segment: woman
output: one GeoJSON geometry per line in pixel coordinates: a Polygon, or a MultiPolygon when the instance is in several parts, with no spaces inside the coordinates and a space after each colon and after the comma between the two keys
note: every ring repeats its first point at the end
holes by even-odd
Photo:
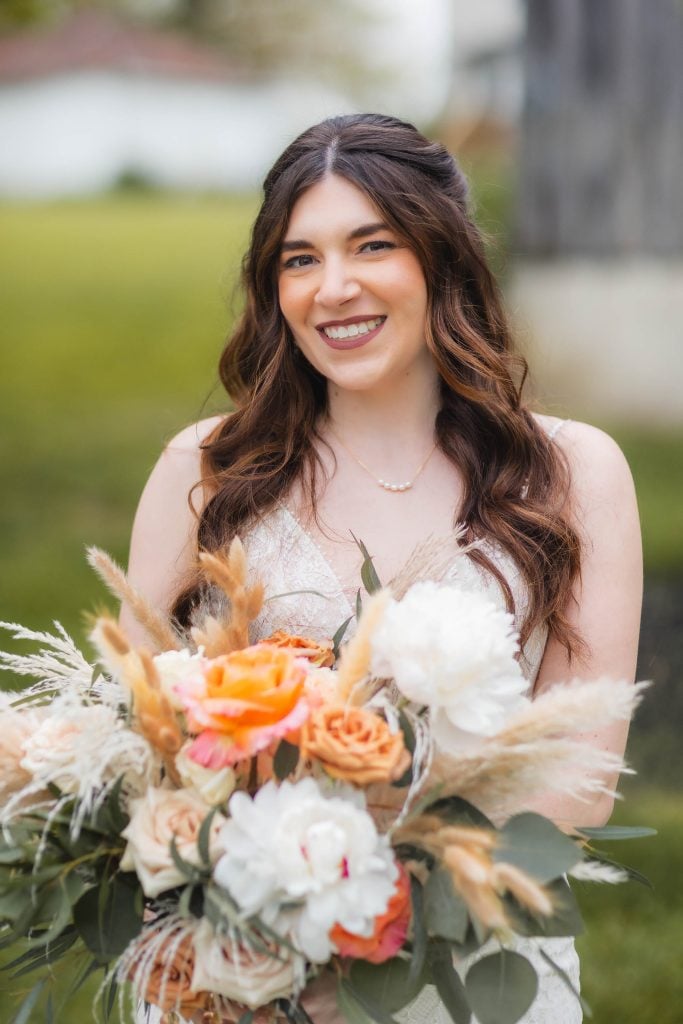
{"type": "MultiPolygon", "coordinates": [[[[146,595],[187,623],[200,589],[194,577],[198,547],[214,551],[238,533],[246,543],[251,566],[272,594],[317,590],[271,603],[257,625],[257,639],[278,626],[323,639],[352,613],[362,557],[353,537],[363,539],[381,579],[389,582],[425,537],[450,538],[459,522],[481,546],[468,558],[454,559],[445,578],[467,574],[515,611],[524,646],[524,665],[534,694],[571,677],[634,677],[641,592],[641,565],[638,521],[631,477],[620,450],[605,434],[587,425],[532,414],[520,398],[525,363],[515,355],[495,282],[486,264],[480,234],[469,217],[465,179],[444,147],[426,140],[411,126],[379,114],[333,118],[308,130],[287,148],[266,178],[263,202],[244,264],[245,311],[221,358],[221,379],[235,402],[236,412],[191,426],[173,439],[152,473],[140,503],[132,536],[130,578],[146,595]]],[[[532,950],[542,989],[524,1022],[580,1021],[579,1005],[532,950]]],[[[563,824],[599,825],[608,819],[611,802],[599,795],[589,804],[550,795],[532,806],[563,824]]],[[[423,1022],[450,1019],[431,992],[424,994],[400,1019],[423,1022]]],[[[615,726],[585,737],[586,742],[621,752],[626,728],[615,726]]],[[[336,1012],[324,990],[305,1004],[317,1022],[335,1021],[336,1012]]],[[[577,981],[576,958],[570,940],[551,940],[554,956],[577,981]]],[[[124,609],[126,628],[136,628],[124,609]]]]}

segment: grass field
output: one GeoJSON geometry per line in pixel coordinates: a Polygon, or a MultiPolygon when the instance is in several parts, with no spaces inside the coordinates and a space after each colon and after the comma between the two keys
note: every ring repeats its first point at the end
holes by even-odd
{"type": "MultiPolygon", "coordinates": [[[[234,311],[232,289],[255,204],[252,198],[120,197],[43,207],[0,206],[0,331],[2,335],[2,372],[0,376],[0,564],[0,617],[43,629],[56,616],[82,640],[82,612],[107,602],[84,561],[84,545],[97,543],[125,562],[131,520],[141,487],[164,442],[181,426],[225,405],[214,386],[216,361],[234,311]]],[[[616,852],[651,876],[656,885],[655,895],[643,889],[584,889],[582,898],[590,928],[582,942],[585,993],[595,1012],[595,1024],[679,1024],[683,1019],[683,902],[681,898],[683,799],[677,795],[636,790],[617,817],[661,828],[661,838],[631,845],[616,852]]],[[[604,424],[614,430],[631,461],[640,497],[647,565],[653,570],[683,571],[683,533],[680,529],[683,477],[670,471],[683,455],[683,439],[673,436],[636,434],[621,425],[604,424]]],[[[88,993],[57,1024],[86,1024],[90,1017],[88,993]]],[[[6,992],[0,986],[0,1024],[9,1024],[13,1012],[6,992]]],[[[45,1019],[36,1011],[30,1024],[45,1019]]]]}

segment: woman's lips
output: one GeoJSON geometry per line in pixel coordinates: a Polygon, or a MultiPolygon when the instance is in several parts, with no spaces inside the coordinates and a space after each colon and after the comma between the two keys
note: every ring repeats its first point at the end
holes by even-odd
{"type": "Polygon", "coordinates": [[[375,337],[382,329],[386,321],[384,318],[378,326],[364,334],[360,334],[342,339],[341,338],[335,339],[328,336],[322,328],[317,329],[320,337],[328,347],[338,350],[349,350],[364,346],[375,337]]]}

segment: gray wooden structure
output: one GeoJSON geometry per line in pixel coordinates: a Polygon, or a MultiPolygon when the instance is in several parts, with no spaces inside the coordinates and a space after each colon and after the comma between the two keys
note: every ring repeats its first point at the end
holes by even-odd
{"type": "Polygon", "coordinates": [[[614,259],[640,257],[676,258],[683,255],[683,0],[527,0],[528,25],[525,43],[526,97],[519,158],[520,178],[516,250],[521,258],[537,259],[582,257],[614,259]]]}

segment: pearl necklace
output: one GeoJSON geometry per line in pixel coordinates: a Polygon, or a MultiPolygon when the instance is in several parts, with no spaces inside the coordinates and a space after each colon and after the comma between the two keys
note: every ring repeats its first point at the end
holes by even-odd
{"type": "Polygon", "coordinates": [[[392,483],[379,478],[348,446],[328,425],[329,431],[332,435],[362,469],[382,488],[387,491],[396,492],[404,492],[411,489],[426,466],[437,447],[437,441],[432,447],[412,478],[413,479],[400,483],[392,483]]]}

